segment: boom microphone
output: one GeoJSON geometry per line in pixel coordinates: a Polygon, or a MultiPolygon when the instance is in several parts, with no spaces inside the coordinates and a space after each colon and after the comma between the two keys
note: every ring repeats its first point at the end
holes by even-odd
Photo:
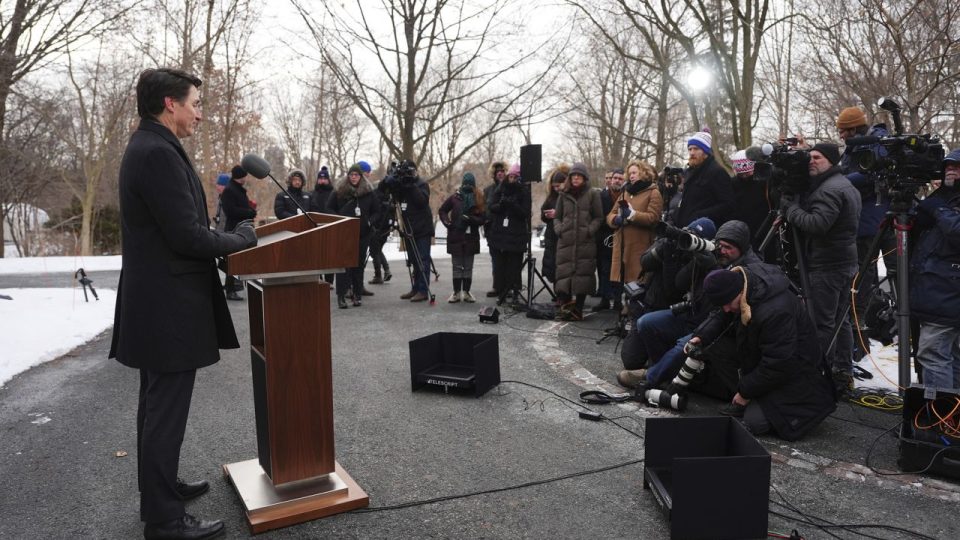
{"type": "Polygon", "coordinates": [[[251,175],[259,179],[263,179],[269,176],[282,192],[288,196],[314,226],[318,227],[319,225],[308,213],[307,211],[295,197],[291,196],[289,192],[270,174],[271,168],[270,164],[260,156],[252,153],[247,153],[241,160],[241,166],[251,175]]]}
{"type": "Polygon", "coordinates": [[[269,163],[258,155],[251,153],[247,153],[241,160],[241,166],[250,174],[259,179],[263,179],[270,175],[271,167],[269,163]]]}
{"type": "Polygon", "coordinates": [[[750,146],[745,150],[746,158],[751,161],[762,161],[766,156],[763,151],[761,147],[755,146],[750,146]]]}

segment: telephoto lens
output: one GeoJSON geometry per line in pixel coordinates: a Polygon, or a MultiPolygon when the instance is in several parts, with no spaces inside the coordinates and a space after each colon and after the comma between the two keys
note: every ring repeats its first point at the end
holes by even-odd
{"type": "Polygon", "coordinates": [[[702,370],[705,364],[703,361],[691,357],[687,357],[677,376],[673,379],[672,383],[680,387],[686,388],[702,370]]]}
{"type": "Polygon", "coordinates": [[[685,410],[687,405],[687,396],[681,393],[676,393],[672,394],[664,390],[654,389],[650,389],[645,392],[644,396],[648,403],[652,406],[660,408],[667,408],[681,412],[685,410]]]}

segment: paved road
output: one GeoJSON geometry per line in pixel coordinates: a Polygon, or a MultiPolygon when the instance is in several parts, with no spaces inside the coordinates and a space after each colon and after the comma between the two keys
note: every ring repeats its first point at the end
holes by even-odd
{"type": "MultiPolygon", "coordinates": [[[[632,406],[597,407],[624,427],[579,419],[572,405],[538,389],[507,381],[479,399],[410,390],[407,341],[438,331],[487,332],[499,335],[502,379],[539,385],[570,399],[596,384],[612,388],[620,357],[613,341],[594,343],[613,315],[592,316],[582,323],[563,325],[516,316],[495,325],[479,325],[476,305],[448,305],[449,261],[440,261],[436,306],[400,302],[402,274],[386,285],[371,287],[376,294],[361,307],[333,311],[336,458],[369,494],[373,508],[511,487],[635,461],[643,456],[643,418],[665,412],[632,406]]],[[[110,331],[69,354],[19,375],[0,390],[0,538],[137,538],[140,534],[135,468],[135,412],[138,373],[106,359],[110,331]]],[[[263,534],[262,538],[668,538],[668,525],[650,493],[642,488],[643,464],[628,464],[608,470],[531,486],[400,509],[350,513],[263,534]]],[[[789,445],[770,437],[761,440],[773,456],[771,511],[847,524],[877,523],[907,528],[934,538],[960,538],[956,515],[960,494],[958,483],[932,479],[879,477],[861,466],[868,446],[880,437],[871,463],[884,469],[895,469],[896,439],[881,432],[896,423],[898,417],[845,404],[805,441],[789,445]]],[[[220,472],[221,465],[256,456],[253,403],[247,351],[224,351],[221,363],[200,371],[183,449],[182,477],[211,479],[212,491],[187,506],[195,515],[225,519],[229,537],[248,536],[240,502],[220,472]]],[[[0,287],[67,286],[70,275],[0,276],[0,287]]],[[[796,527],[809,538],[830,537],[825,531],[771,514],[769,529],[785,533],[796,527]]],[[[242,343],[248,343],[246,303],[230,303],[242,343]]],[[[475,290],[481,295],[490,286],[489,263],[482,255],[477,263],[475,290]]],[[[720,403],[697,397],[687,415],[712,415],[720,403]]],[[[99,289],[116,286],[117,272],[90,274],[99,289]]],[[[877,529],[857,529],[878,538],[914,538],[877,529]]],[[[830,529],[838,538],[858,538],[849,531],[830,529]]],[[[290,334],[304,331],[291,319],[290,334]]],[[[730,486],[730,497],[737,497],[738,486],[730,486]]]]}

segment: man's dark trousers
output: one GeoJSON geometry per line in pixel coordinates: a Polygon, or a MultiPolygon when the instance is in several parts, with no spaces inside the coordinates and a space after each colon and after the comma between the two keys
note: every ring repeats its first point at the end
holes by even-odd
{"type": "Polygon", "coordinates": [[[137,417],[138,441],[138,478],[141,495],[141,521],[151,524],[177,519],[184,515],[184,503],[176,489],[180,452],[186,426],[194,385],[196,370],[167,373],[141,369],[138,413],[137,417]]]}

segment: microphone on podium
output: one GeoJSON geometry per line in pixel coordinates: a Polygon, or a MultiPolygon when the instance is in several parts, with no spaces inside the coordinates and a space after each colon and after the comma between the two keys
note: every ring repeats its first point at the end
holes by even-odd
{"type": "Polygon", "coordinates": [[[270,164],[264,158],[252,153],[247,153],[241,160],[241,166],[251,175],[258,179],[262,179],[269,177],[297,206],[315,227],[320,225],[309,215],[307,211],[296,198],[292,197],[288,191],[270,174],[271,168],[270,164]]]}

